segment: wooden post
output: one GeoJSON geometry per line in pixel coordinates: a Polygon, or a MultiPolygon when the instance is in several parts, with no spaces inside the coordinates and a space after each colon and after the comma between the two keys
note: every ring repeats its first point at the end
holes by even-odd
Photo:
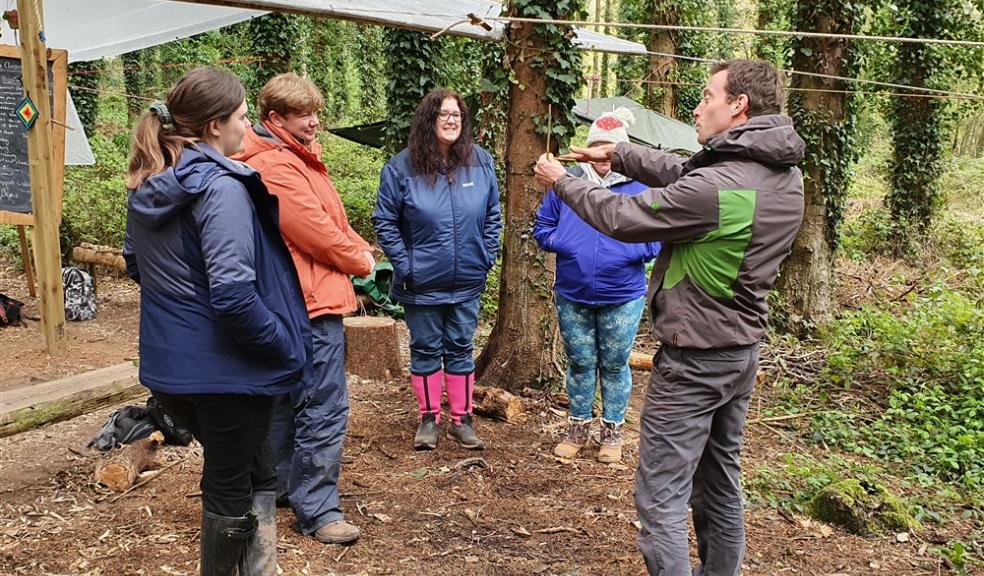
{"type": "Polygon", "coordinates": [[[33,269],[28,241],[26,236],[25,225],[17,225],[20,242],[21,253],[25,274],[28,286],[30,297],[37,298],[33,269]]]}
{"type": "Polygon", "coordinates": [[[34,241],[35,259],[40,287],[42,325],[49,354],[56,357],[65,354],[67,346],[65,332],[64,296],[61,275],[59,240],[59,211],[57,201],[52,133],[53,128],[51,104],[49,95],[47,66],[48,60],[45,44],[40,37],[43,24],[43,0],[18,0],[24,90],[38,108],[39,118],[28,132],[29,165],[32,188],[32,210],[34,221],[34,241]]]}

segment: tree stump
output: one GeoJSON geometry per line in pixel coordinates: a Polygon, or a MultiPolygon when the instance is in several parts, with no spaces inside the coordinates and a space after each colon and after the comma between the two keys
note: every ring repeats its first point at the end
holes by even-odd
{"type": "Polygon", "coordinates": [[[343,319],[343,323],[346,341],[345,352],[346,371],[361,378],[372,380],[388,381],[398,377],[402,374],[403,365],[400,353],[396,323],[392,318],[371,316],[351,316],[343,319]]]}
{"type": "Polygon", "coordinates": [[[517,416],[521,414],[523,410],[521,401],[514,395],[504,390],[498,388],[481,386],[475,386],[473,393],[473,409],[475,413],[507,422],[514,422],[517,416]]]}
{"type": "Polygon", "coordinates": [[[155,431],[148,437],[135,442],[99,461],[95,469],[95,479],[117,493],[124,492],[132,486],[141,472],[159,467],[157,457],[158,451],[164,440],[163,434],[159,431],[155,431]]]}

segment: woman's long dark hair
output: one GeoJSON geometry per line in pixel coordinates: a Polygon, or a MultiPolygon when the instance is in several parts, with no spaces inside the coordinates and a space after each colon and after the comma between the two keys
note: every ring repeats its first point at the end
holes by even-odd
{"type": "Polygon", "coordinates": [[[470,112],[461,96],[447,89],[436,89],[425,96],[416,109],[411,127],[408,145],[412,170],[415,174],[426,176],[431,186],[435,184],[439,175],[446,174],[452,178],[457,168],[467,163],[472,153],[473,143],[470,112]],[[436,129],[437,121],[443,102],[447,98],[455,98],[461,113],[461,131],[459,137],[449,149],[446,163],[439,150],[436,129]]]}

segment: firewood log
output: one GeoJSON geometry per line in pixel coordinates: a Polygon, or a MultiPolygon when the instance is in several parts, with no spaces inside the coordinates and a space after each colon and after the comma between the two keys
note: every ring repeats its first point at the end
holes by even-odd
{"type": "Polygon", "coordinates": [[[128,445],[123,448],[108,455],[97,463],[95,470],[95,479],[115,492],[124,492],[133,485],[141,472],[160,467],[157,458],[159,450],[164,441],[164,435],[159,431],[155,431],[148,437],[128,445]]]}
{"type": "Polygon", "coordinates": [[[475,386],[473,393],[473,408],[475,413],[507,422],[513,422],[523,411],[522,403],[519,398],[508,392],[499,388],[480,386],[475,386]]]}

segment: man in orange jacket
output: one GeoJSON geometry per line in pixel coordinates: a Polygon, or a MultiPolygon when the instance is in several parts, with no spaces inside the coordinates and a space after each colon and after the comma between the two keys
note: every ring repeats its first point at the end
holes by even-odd
{"type": "Polygon", "coordinates": [[[348,397],[344,367],[344,339],[341,316],[356,309],[356,298],[348,276],[367,276],[376,265],[369,244],[350,227],[342,202],[321,158],[321,147],[316,138],[323,98],[312,82],[289,72],[272,78],[262,89],[258,101],[260,120],[246,135],[244,152],[237,157],[259,172],[268,189],[279,198],[281,232],[292,255],[311,321],[313,344],[313,370],[309,370],[303,387],[279,403],[269,437],[277,462],[279,499],[286,495],[294,511],[298,530],[325,543],[348,543],[359,539],[360,529],[346,521],[340,508],[337,485],[348,413],[348,397]]]}

